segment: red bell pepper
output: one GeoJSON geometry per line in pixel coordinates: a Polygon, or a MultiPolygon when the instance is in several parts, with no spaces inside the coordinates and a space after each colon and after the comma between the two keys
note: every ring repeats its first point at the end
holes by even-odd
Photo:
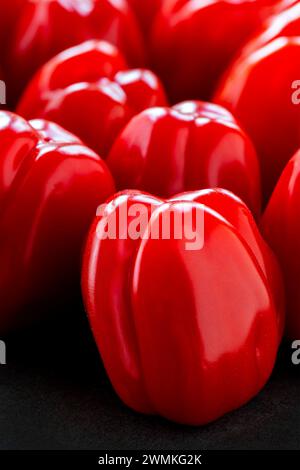
{"type": "Polygon", "coordinates": [[[300,151],[293,157],[287,164],[280,178],[272,195],[263,217],[262,223],[262,227],[264,235],[277,256],[283,272],[287,296],[287,313],[286,332],[288,337],[292,339],[300,339],[300,293],[299,289],[300,275],[299,243],[300,237],[300,151]]]}
{"type": "Polygon", "coordinates": [[[290,37],[299,35],[300,27],[300,5],[299,0],[288,2],[292,4],[289,7],[268,18],[264,23],[262,27],[258,29],[256,33],[243,47],[240,52],[240,55],[247,55],[267,44],[276,38],[281,37],[290,37]]]}
{"type": "Polygon", "coordinates": [[[80,137],[87,144],[103,157],[105,157],[118,134],[133,116],[149,106],[164,105],[166,101],[163,89],[157,77],[151,72],[145,69],[127,70],[124,59],[114,46],[102,41],[88,41],[61,53],[44,65],[29,85],[17,109],[20,114],[28,119],[38,117],[54,121],[80,137]]]}
{"type": "Polygon", "coordinates": [[[98,204],[114,193],[114,184],[111,174],[100,157],[81,143],[78,138],[65,131],[55,124],[39,120],[28,122],[13,113],[0,111],[0,191],[1,205],[0,242],[0,332],[2,333],[27,323],[31,316],[45,310],[45,306],[71,298],[79,284],[81,249],[98,204]]]}
{"type": "Polygon", "coordinates": [[[257,157],[254,148],[246,134],[241,130],[234,118],[228,111],[221,107],[213,104],[194,101],[180,103],[172,108],[153,108],[144,111],[132,119],[117,139],[106,161],[114,176],[118,189],[134,188],[150,192],[161,197],[169,197],[179,192],[210,187],[223,187],[234,192],[245,201],[257,215],[260,208],[260,177],[257,157]]]}
{"type": "Polygon", "coordinates": [[[269,15],[291,3],[294,0],[240,0],[236,1],[228,0],[223,1],[215,0],[208,1],[190,0],[166,0],[154,24],[152,35],[152,60],[154,68],[162,78],[172,102],[177,102],[184,99],[210,99],[219,79],[239,49],[269,15]]]}
{"type": "Polygon", "coordinates": [[[52,57],[61,51],[89,39],[104,39],[114,44],[122,50],[128,59],[131,65],[137,66],[144,65],[145,57],[143,39],[135,18],[126,0],[67,0],[57,0],[45,1],[27,1],[13,32],[7,52],[7,77],[13,85],[14,95],[18,95],[36,70],[52,57]]]}
{"type": "Polygon", "coordinates": [[[295,81],[299,80],[300,60],[300,3],[293,8],[275,17],[267,28],[248,45],[226,74],[224,80],[215,96],[215,101],[229,108],[239,120],[255,145],[261,165],[263,191],[265,202],[268,200],[282,171],[286,164],[300,146],[300,105],[294,102],[293,95],[296,91],[293,87],[295,81]],[[257,50],[255,46],[261,46],[257,50]]]}
{"type": "Polygon", "coordinates": [[[283,299],[281,278],[275,258],[260,235],[250,211],[236,196],[224,190],[218,189],[181,194],[167,201],[134,191],[120,193],[107,202],[104,209],[92,226],[85,250],[82,280],[84,300],[95,339],[112,384],[122,400],[136,411],[160,415],[176,422],[198,425],[209,422],[247,402],[262,388],[272,371],[283,327],[283,299]],[[191,239],[186,233],[180,238],[174,236],[175,218],[189,216],[189,228],[202,238],[203,246],[192,250],[186,248],[191,239]],[[130,236],[130,224],[136,224],[135,214],[142,213],[141,208],[148,217],[138,237],[130,236]],[[167,215],[170,221],[170,237],[150,237],[149,233],[164,233],[156,231],[167,215]],[[108,226],[117,228],[116,237],[108,230],[108,226]],[[198,215],[201,225],[196,223],[198,215]]]}

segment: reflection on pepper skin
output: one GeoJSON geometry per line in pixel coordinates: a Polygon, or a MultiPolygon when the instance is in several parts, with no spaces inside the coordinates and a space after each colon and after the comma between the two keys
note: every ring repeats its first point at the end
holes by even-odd
{"type": "Polygon", "coordinates": [[[243,132],[234,118],[227,110],[214,104],[195,101],[186,101],[170,108],[154,108],[146,110],[132,119],[117,138],[107,159],[107,163],[113,174],[118,189],[134,188],[152,193],[161,197],[170,197],[179,192],[210,187],[222,187],[230,190],[243,199],[257,216],[260,209],[260,176],[258,162],[253,146],[247,135],[243,132]]]}
{"type": "Polygon", "coordinates": [[[264,22],[271,15],[285,8],[296,0],[208,0],[165,0],[155,19],[151,34],[152,67],[162,79],[172,103],[187,99],[193,99],[210,100],[222,75],[245,42],[264,22]]]}
{"type": "Polygon", "coordinates": [[[256,149],[260,163],[262,175],[262,185],[265,206],[270,197],[278,179],[286,164],[300,146],[300,105],[294,102],[293,95],[295,91],[293,87],[294,82],[299,79],[300,61],[300,5],[298,1],[294,6],[269,19],[265,27],[250,41],[244,47],[237,58],[229,68],[220,84],[215,96],[214,101],[226,107],[232,111],[250,137],[256,149]]]}
{"type": "Polygon", "coordinates": [[[281,266],[285,283],[287,303],[287,310],[286,333],[290,339],[299,339],[300,335],[300,294],[299,290],[300,272],[299,247],[300,233],[300,151],[299,150],[293,158],[287,164],[279,180],[271,197],[262,219],[262,228],[264,236],[277,256],[281,266]]]}
{"type": "MultiPolygon", "coordinates": [[[[6,56],[5,65],[6,77],[10,84],[10,95],[14,103],[28,82],[34,74],[44,63],[63,50],[90,39],[99,39],[108,41],[119,48],[123,52],[131,66],[143,66],[145,62],[145,54],[143,40],[135,17],[126,0],[71,0],[31,1],[20,2],[23,8],[17,9],[18,13],[13,27],[6,42],[6,56]]],[[[11,15],[9,6],[1,8],[1,16],[6,23],[6,15],[11,15]]],[[[11,0],[4,2],[11,5],[11,0]]],[[[19,0],[13,0],[15,4],[19,0]]]]}
{"type": "Polygon", "coordinates": [[[128,70],[125,59],[119,51],[112,45],[102,41],[88,41],[63,52],[44,65],[29,84],[17,108],[18,113],[26,118],[41,118],[54,121],[80,137],[83,142],[105,158],[119,133],[133,116],[148,107],[166,105],[166,100],[163,88],[159,80],[151,71],[144,69],[134,69],[128,70]]]}
{"type": "Polygon", "coordinates": [[[249,210],[236,196],[224,190],[218,189],[181,194],[167,202],[136,191],[124,191],[108,200],[106,212],[94,220],[85,250],[82,280],[83,296],[94,336],[109,377],[117,393],[127,405],[140,412],[160,415],[176,422],[197,425],[207,423],[244,404],[262,388],[271,373],[282,334],[284,319],[282,282],[275,258],[261,237],[249,210]],[[169,211],[203,213],[204,244],[201,249],[186,251],[185,239],[144,237],[137,240],[124,236],[127,228],[122,223],[121,232],[117,238],[104,237],[98,229],[100,221],[107,223],[126,207],[130,218],[130,208],[137,203],[142,204],[152,214],[147,227],[151,229],[169,211]]]}
{"type": "Polygon", "coordinates": [[[55,124],[39,120],[28,122],[17,115],[2,111],[0,115],[0,258],[0,332],[3,333],[28,323],[31,316],[42,315],[49,303],[59,303],[72,297],[78,288],[80,275],[80,259],[82,246],[90,223],[98,205],[114,192],[114,183],[111,175],[105,164],[98,155],[83,145],[78,138],[65,131],[55,124]]]}

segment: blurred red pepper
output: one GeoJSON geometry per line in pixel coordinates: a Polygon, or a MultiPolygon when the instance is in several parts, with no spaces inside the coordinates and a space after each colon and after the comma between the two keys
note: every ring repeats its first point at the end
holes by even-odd
{"type": "Polygon", "coordinates": [[[108,201],[101,215],[95,219],[90,232],[85,252],[82,281],[84,300],[93,332],[107,372],[116,391],[124,402],[138,412],[158,414],[177,422],[197,425],[207,423],[244,404],[262,388],[272,371],[283,327],[283,295],[281,278],[275,258],[261,237],[249,210],[235,195],[219,189],[186,193],[165,201],[134,191],[121,192],[108,201]],[[185,231],[181,239],[174,236],[174,221],[185,214],[191,216],[184,229],[195,230],[204,245],[196,249],[186,248],[192,239],[185,231]],[[149,216],[138,237],[129,236],[130,224],[135,223],[135,214],[141,214],[141,206],[149,216]],[[170,238],[151,237],[164,222],[166,215],[170,221],[170,238]],[[114,239],[106,229],[110,226],[118,228],[114,239]],[[198,215],[201,225],[196,223],[198,215]],[[124,210],[127,217],[124,224],[124,210]]]}
{"type": "Polygon", "coordinates": [[[1,200],[0,247],[1,266],[0,271],[0,332],[2,333],[27,323],[31,317],[42,312],[53,302],[59,303],[72,297],[79,285],[81,249],[90,224],[95,214],[98,204],[114,193],[114,185],[112,177],[104,162],[92,151],[83,145],[78,139],[55,124],[39,120],[28,122],[13,113],[0,111],[0,196],[1,200]]]}
{"type": "Polygon", "coordinates": [[[9,42],[16,23],[22,14],[25,4],[30,0],[7,0],[9,1],[1,0],[0,31],[0,61],[2,62],[5,51],[9,42]]]}
{"type": "Polygon", "coordinates": [[[249,38],[268,16],[294,2],[294,0],[240,0],[236,1],[228,0],[221,1],[217,0],[208,1],[202,0],[166,0],[161,9],[154,24],[152,35],[152,60],[154,69],[162,78],[172,102],[176,102],[186,99],[210,99],[220,77],[245,41],[249,38]]]}
{"type": "Polygon", "coordinates": [[[300,4],[299,0],[293,1],[291,6],[276,14],[267,19],[262,27],[258,29],[256,34],[246,43],[239,53],[239,55],[248,55],[252,52],[260,48],[278,37],[286,37],[299,36],[300,30],[300,4]]]}
{"type": "MultiPolygon", "coordinates": [[[[6,62],[5,58],[7,54],[7,50],[9,46],[12,33],[17,22],[19,17],[22,15],[22,11],[25,4],[28,0],[16,0],[4,1],[0,2],[0,69],[0,79],[3,80],[5,79],[4,72],[4,66],[6,62]]],[[[10,96],[12,93],[11,84],[6,82],[6,92],[5,94],[10,96]]],[[[0,101],[0,105],[7,104],[0,101]]],[[[7,95],[4,100],[7,101],[7,95]]]]}
{"type": "Polygon", "coordinates": [[[117,189],[133,188],[147,191],[162,197],[169,197],[179,192],[210,187],[222,187],[233,191],[246,202],[257,216],[260,209],[260,179],[258,161],[251,141],[240,128],[232,115],[222,107],[213,104],[194,101],[188,101],[169,108],[154,108],[146,110],[132,119],[117,139],[106,161],[115,178],[117,189]]]}
{"type": "Polygon", "coordinates": [[[166,104],[164,92],[158,79],[152,72],[144,69],[127,70],[125,60],[115,47],[103,41],[88,41],[63,52],[44,65],[29,85],[17,109],[20,114],[28,119],[38,117],[54,121],[80,137],[85,143],[99,153],[102,157],[106,156],[118,134],[133,116],[147,107],[166,104]]]}
{"type": "Polygon", "coordinates": [[[275,17],[270,23],[268,28],[263,30],[261,36],[258,36],[246,46],[244,50],[226,74],[223,82],[215,96],[215,101],[229,108],[241,123],[255,145],[261,165],[263,191],[265,202],[268,200],[283,169],[288,161],[300,146],[300,105],[294,98],[296,90],[295,85],[296,81],[300,79],[299,73],[300,69],[300,3],[291,9],[275,17]]]}
{"type": "Polygon", "coordinates": [[[136,20],[126,0],[70,0],[32,1],[27,1],[11,35],[7,50],[6,60],[7,78],[11,84],[11,94],[14,101],[36,70],[52,57],[61,51],[89,39],[104,39],[114,44],[123,51],[131,65],[138,66],[145,64],[145,56],[143,39],[136,20]]]}
{"type": "Polygon", "coordinates": [[[128,0],[129,5],[131,6],[137,17],[141,26],[141,30],[145,35],[147,37],[150,30],[155,17],[157,13],[162,5],[167,0],[128,0]]]}
{"type": "Polygon", "coordinates": [[[280,178],[272,195],[263,217],[262,223],[263,233],[277,256],[283,272],[286,290],[287,306],[287,313],[286,332],[288,337],[292,339],[300,339],[300,292],[299,288],[300,278],[300,260],[299,256],[300,238],[300,150],[296,155],[288,162],[280,178]]]}

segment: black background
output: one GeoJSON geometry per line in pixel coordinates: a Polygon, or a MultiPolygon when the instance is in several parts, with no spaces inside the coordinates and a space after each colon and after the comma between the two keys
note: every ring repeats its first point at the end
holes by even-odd
{"type": "Polygon", "coordinates": [[[163,450],[262,449],[300,449],[300,366],[291,365],[291,345],[285,344],[281,349],[278,362],[271,379],[262,392],[244,407],[207,426],[198,428],[176,425],[158,417],[143,416],[133,412],[123,405],[113,391],[107,378],[92,338],[83,312],[72,308],[66,321],[65,312],[55,316],[49,322],[5,339],[7,347],[7,365],[0,365],[0,449],[39,450],[133,450],[138,449],[163,450]]]}

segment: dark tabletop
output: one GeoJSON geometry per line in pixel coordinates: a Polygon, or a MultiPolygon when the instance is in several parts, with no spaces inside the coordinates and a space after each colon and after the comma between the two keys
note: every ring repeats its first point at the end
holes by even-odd
{"type": "Polygon", "coordinates": [[[0,449],[93,450],[159,450],[262,449],[300,449],[300,366],[292,366],[290,345],[284,345],[281,349],[278,362],[271,379],[263,391],[246,406],[205,427],[196,428],[177,425],[157,417],[150,417],[137,414],[125,407],[114,393],[106,376],[83,314],[72,311],[77,320],[64,324],[59,316],[49,323],[6,338],[7,352],[7,365],[0,365],[0,449]]]}

